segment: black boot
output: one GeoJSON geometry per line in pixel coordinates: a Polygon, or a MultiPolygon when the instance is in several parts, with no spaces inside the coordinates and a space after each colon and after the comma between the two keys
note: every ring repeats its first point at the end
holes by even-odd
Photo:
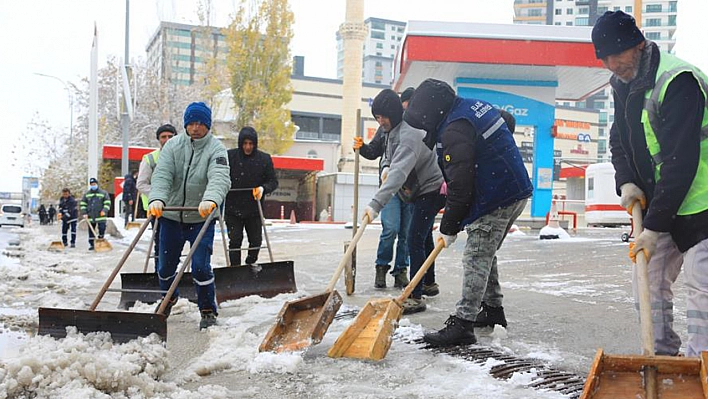
{"type": "Polygon", "coordinates": [[[423,339],[428,345],[436,347],[474,344],[477,342],[473,328],[473,322],[458,318],[454,315],[451,315],[445,323],[445,327],[436,332],[428,333],[424,335],[423,339]]]}
{"type": "Polygon", "coordinates": [[[507,327],[507,322],[505,318],[504,310],[502,306],[498,307],[494,307],[490,306],[483,302],[482,301],[482,306],[477,316],[473,326],[477,328],[486,327],[494,327],[494,325],[499,325],[505,328],[507,327]]]}
{"type": "Polygon", "coordinates": [[[386,276],[388,269],[389,271],[389,266],[387,265],[376,265],[375,288],[386,288],[386,276]]]}
{"type": "Polygon", "coordinates": [[[402,268],[398,273],[394,274],[394,287],[397,288],[405,289],[406,287],[409,283],[408,274],[408,269],[406,268],[402,268]]]}

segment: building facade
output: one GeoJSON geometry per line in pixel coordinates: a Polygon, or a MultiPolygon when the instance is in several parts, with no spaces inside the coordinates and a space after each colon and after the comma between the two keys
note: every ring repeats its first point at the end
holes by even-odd
{"type": "MultiPolygon", "coordinates": [[[[406,23],[398,21],[376,18],[369,18],[364,21],[368,29],[368,34],[364,44],[363,65],[362,78],[364,83],[369,83],[390,85],[393,79],[393,61],[405,31],[406,23]]],[[[342,80],[344,69],[344,53],[343,40],[337,32],[337,78],[342,80]]]]}

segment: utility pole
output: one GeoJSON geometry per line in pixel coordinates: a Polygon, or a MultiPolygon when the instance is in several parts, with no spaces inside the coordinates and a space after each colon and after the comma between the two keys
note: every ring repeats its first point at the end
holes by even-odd
{"type": "MultiPolygon", "coordinates": [[[[122,142],[121,171],[123,177],[129,173],[129,132],[130,118],[128,112],[129,100],[124,92],[121,113],[122,142]]],[[[129,59],[129,0],[126,0],[125,25],[125,42],[124,67],[127,73],[129,69],[128,61],[129,59]]]]}

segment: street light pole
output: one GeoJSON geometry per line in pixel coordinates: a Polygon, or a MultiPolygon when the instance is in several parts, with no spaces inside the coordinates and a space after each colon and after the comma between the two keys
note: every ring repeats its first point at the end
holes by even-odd
{"type": "Polygon", "coordinates": [[[65,81],[58,77],[51,75],[40,73],[34,73],[35,75],[50,78],[57,80],[61,82],[67,92],[69,100],[70,112],[70,146],[74,145],[73,144],[73,95],[69,86],[65,81]]]}

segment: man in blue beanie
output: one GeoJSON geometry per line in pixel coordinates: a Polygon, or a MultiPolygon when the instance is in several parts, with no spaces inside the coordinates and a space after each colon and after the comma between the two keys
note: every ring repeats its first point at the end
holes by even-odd
{"type": "MultiPolygon", "coordinates": [[[[193,246],[207,216],[223,203],[229,188],[230,182],[228,161],[226,147],[209,132],[211,125],[211,109],[202,102],[194,102],[187,107],[184,114],[184,124],[187,134],[176,136],[165,143],[152,177],[149,205],[150,214],[160,219],[160,251],[157,269],[161,290],[168,290],[176,275],[176,270],[184,244],[187,240],[193,246]],[[197,207],[199,211],[165,211],[163,217],[163,207],[197,207]]],[[[200,329],[204,329],[216,324],[217,308],[215,298],[215,284],[210,262],[213,245],[215,219],[212,221],[193,255],[191,266],[201,316],[200,329]]],[[[177,301],[179,294],[176,290],[165,310],[165,316],[169,316],[170,310],[177,301]]]]}
{"type": "Polygon", "coordinates": [[[615,107],[614,123],[610,131],[610,142],[617,192],[621,197],[621,204],[631,215],[633,206],[639,204],[644,212],[643,230],[630,247],[630,256],[634,261],[640,249],[648,260],[650,290],[655,350],[657,355],[678,355],[681,339],[673,330],[673,294],[671,288],[683,265],[687,288],[687,316],[688,338],[686,356],[697,356],[708,347],[708,281],[704,278],[708,273],[708,115],[706,111],[707,77],[699,69],[672,55],[661,51],[656,44],[644,38],[632,17],[620,11],[608,12],[597,20],[592,32],[592,38],[597,58],[614,74],[611,78],[615,107]]]}

